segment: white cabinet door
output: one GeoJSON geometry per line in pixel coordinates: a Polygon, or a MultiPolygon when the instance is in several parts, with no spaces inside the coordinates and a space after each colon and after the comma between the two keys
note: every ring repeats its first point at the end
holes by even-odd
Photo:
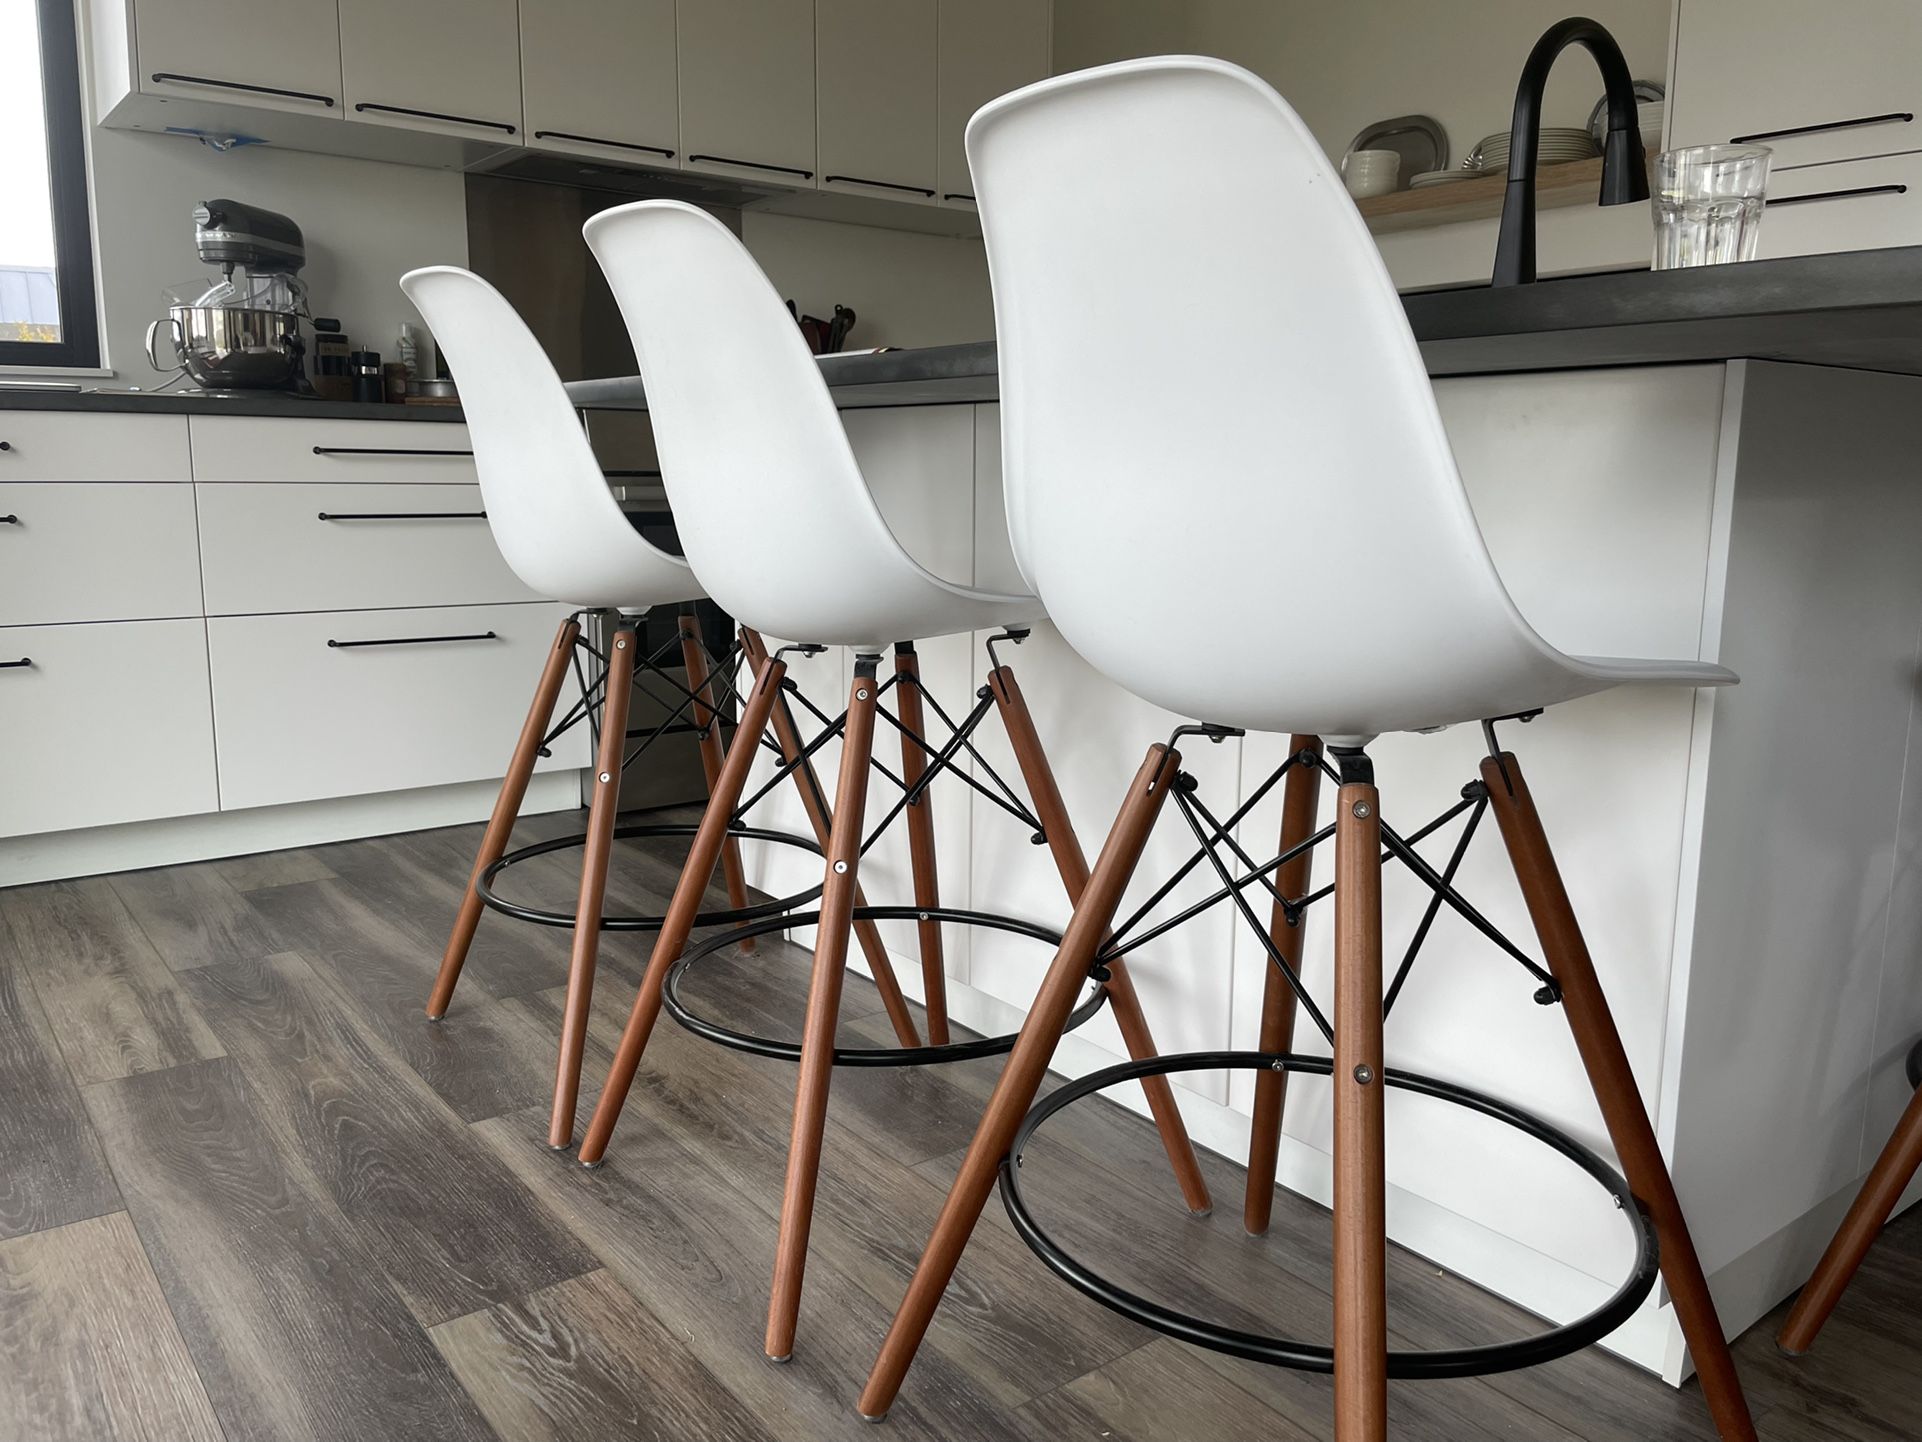
{"type": "Polygon", "coordinates": [[[195,496],[191,486],[160,483],[95,482],[0,485],[0,624],[14,626],[200,616],[202,612],[201,578],[195,531],[195,496]]]}
{"type": "Polygon", "coordinates": [[[339,115],[342,92],[339,24],[335,0],[139,0],[135,8],[137,87],[147,92],[308,113],[339,115]]]}
{"type": "Polygon", "coordinates": [[[528,0],[519,7],[524,116],[528,142],[537,148],[621,159],[669,168],[678,166],[679,122],[676,44],[676,0],[528,0]]]}
{"type": "Polygon", "coordinates": [[[212,812],[218,807],[204,621],[189,619],[0,628],[0,733],[11,740],[16,755],[0,794],[0,836],[18,836],[212,812]]]}
{"type": "Polygon", "coordinates": [[[200,482],[320,482],[354,484],[477,484],[471,443],[465,424],[447,423],[196,415],[190,418],[194,478],[200,482]]]}
{"type": "Polygon", "coordinates": [[[349,119],[482,139],[517,140],[522,130],[518,5],[512,0],[338,0],[342,76],[349,119]]]}
{"type": "Polygon", "coordinates": [[[1681,0],[1678,12],[1674,85],[1670,107],[1671,145],[1688,145],[1753,139],[1774,148],[1777,167],[1922,149],[1922,7],[1913,0],[1840,0],[1817,6],[1798,0],[1681,0]]]}
{"type": "Polygon", "coordinates": [[[820,186],[927,204],[936,201],[936,0],[817,0],[815,70],[820,186]]]}
{"type": "Polygon", "coordinates": [[[187,416],[140,416],[120,412],[0,411],[0,482],[110,482],[121,481],[188,482],[192,479],[187,416]]]}
{"type": "Polygon", "coordinates": [[[943,205],[972,208],[973,188],[964,147],[965,128],[972,114],[991,99],[1049,76],[1051,68],[1051,6],[1048,0],[939,0],[937,107],[937,185],[943,205]]]}
{"type": "Polygon", "coordinates": [[[1922,154],[1907,154],[1801,167],[1773,174],[1760,232],[1759,257],[1767,258],[1922,244],[1922,154]]]}
{"type": "Polygon", "coordinates": [[[681,136],[684,168],[799,188],[813,188],[816,176],[814,14],[813,0],[678,0],[678,41],[681,136]]]}

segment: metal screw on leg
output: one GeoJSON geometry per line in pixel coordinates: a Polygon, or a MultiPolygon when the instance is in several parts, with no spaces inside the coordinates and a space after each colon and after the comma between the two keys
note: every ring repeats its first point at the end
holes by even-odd
{"type": "Polygon", "coordinates": [[[1355,802],[1352,808],[1352,815],[1358,819],[1367,819],[1372,813],[1372,809],[1368,802],[1355,802]]]}
{"type": "Polygon", "coordinates": [[[1374,1078],[1373,1068],[1365,1064],[1355,1066],[1353,1073],[1354,1078],[1357,1083],[1365,1086],[1371,1084],[1374,1078]]]}
{"type": "Polygon", "coordinates": [[[606,772],[601,772],[598,776],[599,783],[606,784],[610,782],[612,778],[610,773],[606,772]]]}

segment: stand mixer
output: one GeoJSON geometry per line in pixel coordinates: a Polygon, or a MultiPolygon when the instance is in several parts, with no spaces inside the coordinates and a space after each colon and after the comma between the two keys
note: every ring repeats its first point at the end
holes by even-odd
{"type": "Polygon", "coordinates": [[[310,317],[306,288],[298,273],[306,259],[300,227],[283,215],[224,198],[198,204],[193,214],[199,259],[221,267],[221,278],[210,286],[201,281],[173,288],[167,316],[148,326],[145,352],[156,371],[181,370],[208,392],[283,390],[312,395],[303,364],[306,347],[301,327],[310,317]],[[163,338],[172,358],[162,358],[163,338]]]}

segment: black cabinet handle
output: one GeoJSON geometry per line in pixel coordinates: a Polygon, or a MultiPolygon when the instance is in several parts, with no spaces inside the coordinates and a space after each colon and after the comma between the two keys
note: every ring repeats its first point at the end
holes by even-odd
{"type": "Polygon", "coordinates": [[[400,645],[437,644],[498,639],[497,632],[490,630],[482,633],[436,636],[347,640],[329,639],[326,644],[329,648],[343,649],[400,645]]]}
{"type": "Polygon", "coordinates": [[[453,519],[485,519],[487,513],[483,510],[471,512],[395,512],[339,513],[317,512],[317,519],[326,522],[373,520],[430,520],[453,519]]]}
{"type": "Polygon", "coordinates": [[[1731,144],[1745,144],[1889,123],[1910,123],[1916,118],[1912,112],[1891,112],[1876,115],[1754,133],[1731,138],[1731,144]]]}
{"type": "Polygon", "coordinates": [[[609,469],[602,472],[604,477],[611,480],[626,479],[663,479],[663,473],[657,469],[609,469]]]}
{"type": "Polygon", "coordinates": [[[362,102],[355,105],[356,112],[375,112],[431,119],[443,122],[499,131],[509,135],[517,133],[517,127],[509,123],[377,103],[362,102]]]}
{"type": "Polygon", "coordinates": [[[0,662],[0,669],[15,669],[32,667],[33,663],[30,657],[23,657],[17,660],[0,662]]]}
{"type": "Polygon", "coordinates": [[[962,200],[972,203],[976,203],[976,197],[969,193],[952,192],[944,194],[941,198],[945,201],[962,200]]]}
{"type": "Polygon", "coordinates": [[[853,183],[865,186],[894,190],[933,198],[937,194],[934,189],[844,175],[829,175],[824,178],[824,183],[853,183]]]}
{"type": "Polygon", "coordinates": [[[336,106],[336,99],[327,95],[170,72],[152,73],[151,80],[155,83],[171,83],[273,96],[304,101],[330,108],[336,106]]]}
{"type": "Polygon", "coordinates": [[[1795,196],[1771,197],[1765,201],[1765,207],[1772,208],[1788,205],[1890,194],[1905,194],[1908,188],[1906,184],[1886,184],[1874,186],[1818,192],[1795,196]]]}
{"type": "Polygon", "coordinates": [[[578,134],[537,129],[533,134],[534,139],[558,139],[646,153],[672,159],[676,152],[671,149],[635,143],[616,141],[578,134]]]}
{"type": "Polygon", "coordinates": [[[687,157],[690,164],[711,163],[760,170],[812,179],[814,171],[786,166],[769,164],[712,155],[697,154],[687,157]]]}
{"type": "Polygon", "coordinates": [[[473,450],[360,447],[329,447],[316,445],[311,449],[316,456],[384,456],[407,457],[473,457],[473,450]]]}
{"type": "Polygon", "coordinates": [[[0,452],[4,452],[11,451],[12,447],[10,442],[0,438],[0,452]]]}
{"type": "Polygon", "coordinates": [[[0,524],[15,525],[21,524],[17,514],[9,513],[5,515],[0,515],[0,524]]]}

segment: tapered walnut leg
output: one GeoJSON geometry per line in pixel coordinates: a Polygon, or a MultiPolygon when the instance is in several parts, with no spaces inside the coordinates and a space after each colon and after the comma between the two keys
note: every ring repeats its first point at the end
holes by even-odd
{"type": "MultiPolygon", "coordinates": [[[[693,613],[686,613],[677,618],[688,689],[696,698],[691,709],[693,723],[703,728],[699,745],[707,789],[711,797],[723,764],[723,746],[719,712],[714,705],[706,654],[702,644],[699,621],[693,613]]],[[[730,908],[738,910],[747,906],[747,892],[737,843],[731,834],[723,845],[721,863],[730,908]]],[[[754,951],[754,938],[743,938],[738,944],[743,951],[754,951]]]]}
{"type": "Polygon", "coordinates": [[[555,1149],[565,1148],[571,1141],[594,982],[604,898],[617,812],[628,715],[639,640],[634,630],[623,620],[610,640],[599,750],[591,785],[589,815],[575,917],[548,1145],[555,1149]]]}
{"type": "MultiPolygon", "coordinates": [[[[912,643],[899,643],[895,655],[897,709],[902,726],[902,778],[910,789],[916,785],[927,770],[927,756],[919,739],[926,734],[917,654],[912,643]]],[[[931,797],[926,790],[906,809],[914,903],[919,910],[935,909],[940,906],[931,797]]],[[[917,920],[917,934],[923,977],[927,1032],[930,1044],[945,1045],[950,1041],[941,922],[930,918],[917,920]]]]}
{"type": "Polygon", "coordinates": [[[438,1021],[446,1014],[484,907],[478,890],[483,873],[504,853],[568,669],[579,628],[578,620],[570,615],[558,629],[486,829],[425,1011],[429,1019],[438,1021]]]}
{"type": "MultiPolygon", "coordinates": [[[[1256,1072],[1244,1206],[1244,1227],[1251,1235],[1266,1233],[1271,1217],[1287,1079],[1286,1071],[1266,1070],[1256,1072]]],[[[1306,842],[1315,832],[1321,784],[1319,737],[1297,735],[1290,738],[1291,754],[1302,758],[1285,778],[1279,853],[1283,855],[1306,842]]],[[[1279,1053],[1291,1050],[1297,1009],[1297,994],[1271,958],[1266,968],[1258,1047],[1264,1053],[1279,1053]]],[[[1298,914],[1291,923],[1286,907],[1277,902],[1272,909],[1269,937],[1277,953],[1300,971],[1305,937],[1305,915],[1298,914]]],[[[1305,897],[1311,886],[1313,851],[1305,850],[1279,868],[1274,879],[1281,897],[1305,897]]]]}
{"type": "MultiPolygon", "coordinates": [[[[1004,666],[991,671],[988,682],[1071,905],[1078,905],[1090,876],[1085,856],[1073,828],[1034,723],[1011,669],[1004,666]]],[[[1212,1200],[1168,1079],[1157,1075],[1141,1082],[1150,1111],[1189,1210],[1203,1215],[1212,1210],[1212,1200]]],[[[1125,963],[1117,959],[1108,964],[1110,979],[1106,986],[1110,1008],[1132,1060],[1150,1060],[1159,1054],[1125,963]]]]}
{"type": "Polygon", "coordinates": [[[1335,1433],[1337,1442],[1385,1442],[1387,1435],[1387,1366],[1383,1044],[1379,800],[1372,782],[1350,781],[1340,788],[1337,801],[1333,1092],[1334,1096],[1334,1347],[1335,1433]]]}
{"type": "Polygon", "coordinates": [[[1777,1340],[1781,1351],[1798,1356],[1809,1350],[1901,1196],[1922,1165],[1922,1090],[1917,1091],[1810,1279],[1804,1287],[1777,1340]]]}
{"type": "MultiPolygon", "coordinates": [[[[684,948],[746,782],[757,747],[739,743],[728,750],[722,770],[694,837],[650,956],[649,962],[602,1092],[578,1153],[581,1163],[596,1165],[602,1158],[660,1011],[667,972],[684,948]]],[[[750,690],[737,729],[741,737],[761,736],[785,675],[785,665],[777,659],[764,661],[750,690]]]]}
{"type": "Polygon", "coordinates": [[[1539,818],[1515,756],[1505,753],[1482,761],[1482,776],[1549,968],[1561,988],[1564,1010],[1613,1144],[1631,1188],[1648,1210],[1657,1231],[1662,1273],[1696,1367],[1713,1421],[1725,1442],[1750,1442],[1756,1434],[1716,1309],[1656,1137],[1539,818]]]}
{"type": "Polygon", "coordinates": [[[1179,764],[1178,753],[1156,744],[1134,778],[1093,873],[1081,893],[1066,932],[991,1097],[857,1406],[862,1415],[877,1421],[889,1411],[988,1198],[1015,1133],[1028,1112],[1123,893],[1134,872],[1179,764]]]}
{"type": "Polygon", "coordinates": [[[833,1068],[836,1035],[863,834],[877,700],[878,657],[858,656],[850,695],[812,971],[803,1035],[765,1344],[768,1357],[784,1362],[793,1350],[833,1068]]]}
{"type": "MultiPolygon", "coordinates": [[[[917,1047],[921,1043],[907,1001],[893,969],[892,960],[873,921],[864,919],[853,922],[853,929],[897,1039],[903,1047],[917,1047]]],[[[830,840],[832,816],[811,761],[804,759],[792,773],[799,798],[820,846],[825,850],[830,840]]],[[[784,765],[792,765],[805,748],[785,697],[777,698],[771,716],[772,728],[784,765]]],[[[744,627],[742,633],[743,650],[756,671],[766,658],[765,646],[757,634],[744,627]]],[[[854,907],[862,910],[867,904],[864,894],[857,888],[854,907]]]]}

